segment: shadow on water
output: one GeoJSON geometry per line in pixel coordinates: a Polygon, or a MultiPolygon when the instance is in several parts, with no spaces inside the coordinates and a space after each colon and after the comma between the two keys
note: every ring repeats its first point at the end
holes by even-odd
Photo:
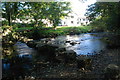
{"type": "Polygon", "coordinates": [[[5,56],[2,60],[2,62],[3,66],[2,64],[3,69],[2,67],[3,71],[2,71],[3,73],[3,78],[4,76],[3,80],[9,79],[8,80],[10,79],[15,80],[13,79],[19,80],[17,79],[21,76],[23,79],[25,76],[29,76],[31,72],[32,68],[32,55],[33,57],[32,53],[34,53],[34,50],[28,47],[25,43],[17,42],[13,47],[14,48],[6,48],[8,52],[9,51],[9,52],[12,50],[9,50],[15,48],[13,49],[16,49],[10,53],[12,54],[6,55],[5,56]]]}

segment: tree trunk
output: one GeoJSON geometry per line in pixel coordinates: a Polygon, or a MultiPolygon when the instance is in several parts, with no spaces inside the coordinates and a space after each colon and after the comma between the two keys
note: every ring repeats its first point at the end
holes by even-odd
{"type": "Polygon", "coordinates": [[[8,21],[10,27],[11,25],[11,13],[7,14],[8,16],[8,21]]]}
{"type": "Polygon", "coordinates": [[[53,26],[56,31],[56,23],[54,19],[53,21],[53,26]]]}
{"type": "Polygon", "coordinates": [[[9,3],[5,3],[6,12],[8,23],[9,26],[11,26],[11,12],[12,10],[9,3]]]}

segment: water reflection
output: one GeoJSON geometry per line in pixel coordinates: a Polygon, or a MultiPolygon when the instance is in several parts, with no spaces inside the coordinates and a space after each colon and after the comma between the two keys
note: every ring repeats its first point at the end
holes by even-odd
{"type": "Polygon", "coordinates": [[[10,63],[4,63],[3,66],[5,70],[8,70],[10,67],[10,63]]]}
{"type": "Polygon", "coordinates": [[[101,50],[105,50],[106,46],[106,44],[100,40],[102,37],[97,37],[93,35],[95,34],[82,34],[80,35],[73,35],[61,36],[63,37],[60,36],[55,39],[57,41],[61,41],[64,43],[59,44],[59,45],[65,46],[67,50],[73,50],[79,55],[94,55],[96,53],[100,52],[101,50]],[[81,44],[70,45],[72,44],[69,43],[63,44],[65,43],[62,41],[66,41],[66,40],[74,42],[77,42],[81,44]]]}
{"type": "MultiPolygon", "coordinates": [[[[10,53],[12,54],[3,58],[5,59],[2,60],[3,66],[2,64],[3,69],[2,67],[3,71],[2,70],[3,74],[3,77],[6,78],[14,80],[14,79],[19,80],[17,79],[21,76],[23,79],[25,75],[30,75],[30,73],[32,69],[33,65],[32,67],[32,61],[33,57],[32,59],[33,53],[35,53],[35,50],[28,47],[25,43],[18,42],[12,47],[16,50],[10,53]],[[5,77],[6,76],[8,77],[5,77]]],[[[9,52],[12,51],[8,49],[12,49],[8,47],[7,49],[9,52]]]]}
{"type": "Polygon", "coordinates": [[[106,46],[105,48],[105,43],[104,43],[101,41],[97,39],[95,40],[86,40],[80,43],[82,44],[78,45],[75,45],[74,47],[74,51],[79,55],[92,55],[99,52],[102,50],[105,50],[106,46]],[[92,53],[93,53],[94,54],[92,54],[92,53]]]}
{"type": "Polygon", "coordinates": [[[4,73],[3,77],[5,78],[6,75],[8,79],[14,79],[12,80],[17,79],[20,77],[18,76],[24,77],[26,73],[29,73],[27,72],[28,68],[25,67],[26,64],[29,65],[29,61],[25,59],[19,57],[19,56],[15,56],[11,58],[6,60],[6,62],[3,58],[3,63],[4,61],[3,66],[3,75],[4,73]]]}

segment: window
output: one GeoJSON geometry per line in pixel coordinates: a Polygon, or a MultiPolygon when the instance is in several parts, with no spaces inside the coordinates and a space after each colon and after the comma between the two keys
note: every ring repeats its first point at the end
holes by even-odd
{"type": "Polygon", "coordinates": [[[85,19],[82,20],[85,21],[85,19]]]}
{"type": "Polygon", "coordinates": [[[76,23],[79,24],[79,22],[76,23]]]}
{"type": "Polygon", "coordinates": [[[70,22],[73,24],[73,21],[70,22]]]}
{"type": "Polygon", "coordinates": [[[65,21],[64,24],[66,24],[65,21]]]}

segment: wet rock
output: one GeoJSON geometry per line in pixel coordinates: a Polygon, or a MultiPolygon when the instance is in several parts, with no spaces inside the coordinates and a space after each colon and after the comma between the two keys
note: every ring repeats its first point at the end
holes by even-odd
{"type": "Polygon", "coordinates": [[[39,40],[43,43],[49,43],[51,40],[51,38],[46,38],[39,40]]]}
{"type": "Polygon", "coordinates": [[[42,53],[45,54],[50,57],[51,55],[51,57],[55,57],[55,51],[57,47],[58,49],[58,46],[53,44],[45,44],[41,43],[43,44],[36,45],[36,49],[42,54],[42,53]]]}
{"type": "Polygon", "coordinates": [[[72,50],[65,50],[65,48],[61,48],[61,50],[60,48],[58,52],[56,52],[56,59],[57,59],[64,63],[68,63],[75,62],[76,61],[76,57],[77,55],[75,54],[77,53],[72,50]]]}
{"type": "Polygon", "coordinates": [[[50,44],[40,43],[36,45],[37,50],[40,51],[41,51],[45,52],[43,51],[48,52],[54,50],[54,52],[57,47],[58,49],[58,45],[54,44],[50,44]]]}
{"type": "Polygon", "coordinates": [[[107,80],[112,79],[112,80],[116,80],[116,79],[119,74],[119,67],[117,65],[113,64],[109,64],[105,69],[104,72],[105,70],[104,74],[104,78],[107,80]]]}
{"type": "Polygon", "coordinates": [[[70,43],[72,41],[67,41],[69,40],[65,41],[66,43],[70,43]]]}
{"type": "Polygon", "coordinates": [[[68,57],[72,59],[76,59],[77,54],[76,53],[75,51],[71,50],[66,50],[65,53],[68,57]]]}
{"type": "Polygon", "coordinates": [[[31,48],[35,48],[37,44],[35,40],[31,41],[29,41],[27,42],[27,46],[31,48]]]}
{"type": "Polygon", "coordinates": [[[57,60],[62,63],[65,63],[66,58],[66,54],[62,53],[63,54],[57,54],[56,57],[57,60]]]}
{"type": "Polygon", "coordinates": [[[72,50],[67,50],[65,51],[66,57],[66,63],[69,63],[77,61],[76,60],[77,55],[76,52],[75,52],[72,50]]]}
{"type": "Polygon", "coordinates": [[[66,43],[70,43],[70,45],[80,44],[80,42],[75,41],[71,41],[67,40],[67,41],[64,42],[66,43]]]}
{"type": "Polygon", "coordinates": [[[80,44],[80,42],[74,41],[70,42],[71,45],[80,44]]]}
{"type": "Polygon", "coordinates": [[[46,38],[39,40],[35,40],[29,41],[28,40],[27,45],[32,48],[36,48],[36,46],[39,46],[45,44],[53,44],[51,42],[51,38],[46,38]]]}
{"type": "Polygon", "coordinates": [[[45,60],[50,61],[56,61],[57,62],[55,58],[56,56],[55,51],[57,47],[58,49],[58,46],[53,44],[45,44],[41,43],[43,44],[36,45],[36,48],[40,54],[44,55],[48,58],[45,60]]]}

